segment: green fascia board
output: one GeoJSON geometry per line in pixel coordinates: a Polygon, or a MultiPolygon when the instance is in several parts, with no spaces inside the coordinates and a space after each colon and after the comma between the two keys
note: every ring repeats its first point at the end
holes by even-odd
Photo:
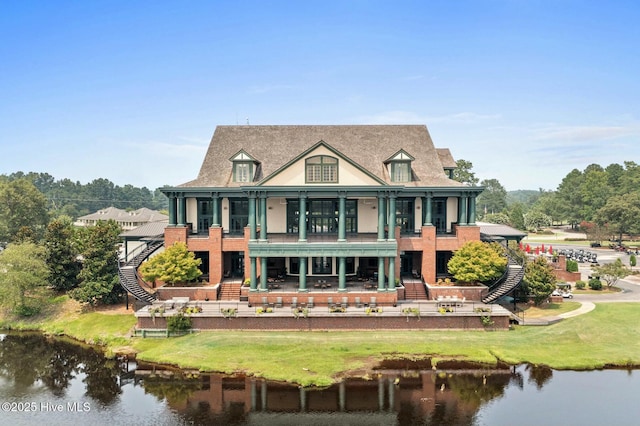
{"type": "Polygon", "coordinates": [[[464,195],[480,194],[485,188],[480,186],[468,187],[419,187],[396,185],[387,185],[383,187],[371,186],[308,185],[310,186],[257,186],[225,187],[169,187],[161,188],[161,192],[167,196],[181,196],[193,198],[204,198],[216,196],[241,198],[251,195],[264,194],[268,197],[288,197],[295,198],[303,195],[321,197],[335,197],[343,194],[350,197],[359,197],[363,196],[374,197],[380,195],[394,194],[399,197],[423,197],[429,194],[436,197],[456,197],[464,195]]]}
{"type": "Polygon", "coordinates": [[[322,256],[333,257],[396,257],[397,253],[397,241],[383,241],[363,243],[361,242],[342,242],[320,243],[299,242],[283,243],[275,243],[260,241],[250,241],[248,245],[250,257],[318,257],[322,256]]]}

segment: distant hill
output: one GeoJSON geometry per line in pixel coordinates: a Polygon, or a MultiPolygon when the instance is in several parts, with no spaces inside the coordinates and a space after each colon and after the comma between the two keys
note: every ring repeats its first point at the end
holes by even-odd
{"type": "Polygon", "coordinates": [[[515,190],[513,191],[508,191],[506,200],[508,205],[514,204],[519,202],[526,206],[528,206],[534,203],[540,195],[540,190],[515,190]]]}

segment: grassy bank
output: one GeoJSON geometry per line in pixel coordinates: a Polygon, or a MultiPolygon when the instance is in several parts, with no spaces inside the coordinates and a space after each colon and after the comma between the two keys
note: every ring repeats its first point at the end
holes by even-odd
{"type": "Polygon", "coordinates": [[[187,368],[231,373],[244,372],[274,380],[290,381],[305,385],[328,385],[347,372],[366,373],[381,360],[392,357],[409,358],[423,358],[431,355],[435,360],[458,358],[492,364],[501,361],[514,364],[526,362],[546,365],[559,369],[593,369],[610,365],[625,366],[640,366],[640,311],[638,303],[601,303],[592,312],[545,327],[517,327],[511,331],[490,332],[484,331],[393,331],[349,332],[345,331],[317,332],[203,332],[178,338],[162,339],[130,339],[125,336],[135,321],[131,314],[73,313],[47,321],[34,322],[31,328],[71,336],[80,340],[104,344],[111,350],[120,351],[130,347],[138,353],[138,358],[145,361],[167,363],[187,368]]]}
{"type": "Polygon", "coordinates": [[[187,367],[226,372],[242,371],[276,380],[285,380],[307,385],[327,385],[347,371],[366,371],[384,358],[393,357],[414,358],[432,356],[436,359],[459,358],[492,364],[501,361],[514,364],[528,362],[560,369],[593,369],[610,365],[625,366],[640,366],[640,311],[635,303],[598,304],[593,312],[544,327],[520,327],[508,332],[462,331],[301,332],[206,332],[168,340],[136,340],[134,344],[140,359],[174,364],[187,367]]]}

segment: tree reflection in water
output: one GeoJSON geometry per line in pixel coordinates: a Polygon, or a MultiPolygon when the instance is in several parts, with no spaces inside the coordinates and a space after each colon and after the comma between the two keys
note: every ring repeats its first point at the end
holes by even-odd
{"type": "Polygon", "coordinates": [[[526,369],[529,373],[529,378],[527,382],[535,384],[538,390],[541,390],[545,384],[549,382],[553,376],[553,372],[551,368],[544,366],[537,366],[530,364],[526,366],[526,369]]]}
{"type": "Polygon", "coordinates": [[[104,405],[112,404],[121,392],[118,382],[120,371],[116,360],[106,360],[103,354],[89,347],[55,338],[46,338],[36,333],[19,333],[3,335],[0,347],[0,376],[13,386],[12,394],[17,395],[27,393],[29,388],[43,386],[56,396],[63,397],[72,379],[84,375],[86,396],[90,397],[104,405]]]}
{"type": "Polygon", "coordinates": [[[337,384],[323,389],[301,388],[294,384],[271,382],[253,377],[203,374],[150,365],[139,367],[132,373],[116,359],[105,359],[102,353],[89,347],[54,338],[46,338],[39,334],[20,333],[5,335],[0,343],[0,380],[4,388],[0,390],[2,396],[23,396],[44,389],[60,399],[77,391],[68,392],[73,383],[82,383],[84,396],[100,403],[102,408],[124,406],[115,402],[127,400],[128,396],[120,397],[124,390],[144,387],[144,394],[154,396],[144,400],[145,408],[136,404],[137,412],[151,413],[160,404],[181,420],[178,424],[223,424],[228,425],[263,424],[329,424],[474,425],[481,410],[491,401],[503,398],[508,386],[524,387],[523,371],[529,372],[527,380],[539,389],[548,384],[554,372],[546,367],[528,366],[519,369],[503,365],[491,367],[456,363],[444,363],[434,366],[428,361],[413,364],[403,360],[384,363],[381,369],[369,373],[369,378],[348,378],[337,384]],[[133,387],[122,387],[128,383],[133,387]]]}

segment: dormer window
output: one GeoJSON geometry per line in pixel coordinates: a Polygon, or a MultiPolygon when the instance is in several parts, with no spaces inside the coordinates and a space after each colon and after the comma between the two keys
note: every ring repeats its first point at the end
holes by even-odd
{"type": "Polygon", "coordinates": [[[391,180],[394,182],[406,182],[410,181],[410,162],[391,162],[391,180]]]}
{"type": "Polygon", "coordinates": [[[246,162],[235,162],[234,165],[234,182],[250,182],[252,174],[252,163],[246,162]]]}
{"type": "Polygon", "coordinates": [[[389,175],[392,182],[410,182],[412,178],[411,162],[415,159],[403,150],[400,150],[386,161],[385,162],[388,166],[389,175]]]}
{"type": "Polygon", "coordinates": [[[252,157],[242,150],[235,155],[230,159],[233,163],[233,181],[241,183],[248,183],[253,181],[254,173],[255,166],[257,162],[252,157]]]}
{"type": "Polygon", "coordinates": [[[338,183],[338,160],[333,157],[320,155],[311,157],[306,160],[306,183],[338,183]]]}

